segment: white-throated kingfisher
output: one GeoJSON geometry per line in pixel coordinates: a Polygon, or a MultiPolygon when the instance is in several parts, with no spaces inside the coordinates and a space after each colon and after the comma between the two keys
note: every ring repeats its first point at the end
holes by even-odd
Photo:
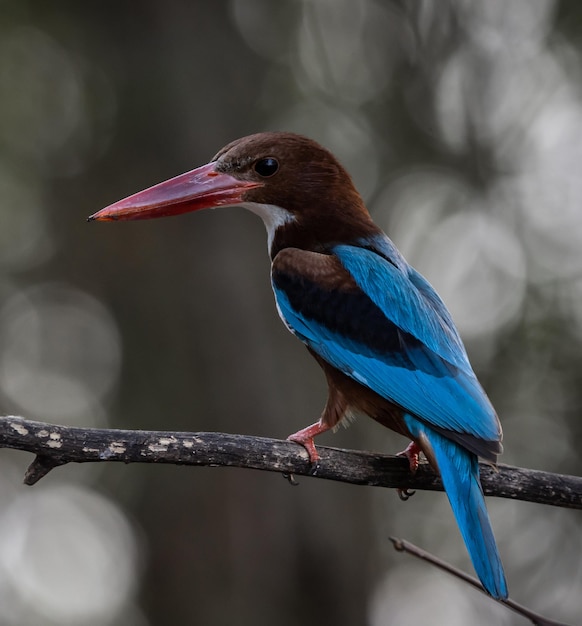
{"type": "Polygon", "coordinates": [[[260,216],[265,223],[272,266],[271,277],[278,312],[288,329],[305,344],[325,373],[329,389],[327,402],[318,422],[288,437],[306,448],[313,463],[319,458],[312,438],[334,427],[351,412],[363,413],[413,441],[405,452],[414,470],[421,450],[440,474],[458,524],[478,576],[487,592],[495,598],[507,598],[506,582],[479,480],[478,456],[494,464],[501,451],[502,432],[498,417],[473,371],[462,342],[448,310],[428,282],[408,264],[391,241],[372,220],[348,173],[330,152],[308,138],[285,132],[267,132],[244,137],[225,146],[209,163],[108,206],[88,219],[104,221],[148,219],[221,206],[241,206],[260,216]]]}

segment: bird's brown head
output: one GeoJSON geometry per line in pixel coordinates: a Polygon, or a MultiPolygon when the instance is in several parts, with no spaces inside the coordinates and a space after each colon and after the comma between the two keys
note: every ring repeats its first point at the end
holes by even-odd
{"type": "Polygon", "coordinates": [[[260,215],[267,226],[272,256],[279,248],[291,245],[316,249],[333,240],[338,241],[366,234],[375,228],[364,205],[347,172],[330,152],[312,140],[296,134],[283,132],[265,132],[241,138],[225,146],[208,164],[164,182],[115,203],[90,216],[89,220],[107,221],[148,219],[221,206],[242,206],[260,215]]]}

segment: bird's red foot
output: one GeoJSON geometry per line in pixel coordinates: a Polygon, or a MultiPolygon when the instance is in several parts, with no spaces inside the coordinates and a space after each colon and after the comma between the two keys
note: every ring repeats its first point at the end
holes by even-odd
{"type": "Polygon", "coordinates": [[[314,466],[319,460],[319,453],[312,438],[319,434],[318,428],[320,423],[318,422],[298,431],[287,437],[287,441],[293,441],[303,446],[307,451],[310,461],[314,466]]]}
{"type": "MultiPolygon", "coordinates": [[[[419,464],[419,455],[422,450],[415,442],[411,442],[405,450],[397,454],[397,456],[403,456],[408,459],[410,471],[413,475],[417,471],[419,464]]],[[[411,491],[407,488],[397,488],[397,494],[401,500],[405,501],[415,494],[415,491],[411,491]]]]}
{"type": "MultiPolygon", "coordinates": [[[[314,442],[314,437],[323,432],[327,431],[330,427],[319,421],[314,424],[295,433],[287,437],[287,441],[292,441],[303,446],[308,454],[311,466],[310,474],[314,476],[317,472],[320,458],[314,442]]],[[[298,484],[293,474],[284,473],[283,475],[293,486],[298,484]]]]}
{"type": "Polygon", "coordinates": [[[417,471],[419,464],[419,455],[422,451],[416,442],[412,441],[407,447],[406,449],[398,453],[397,456],[403,456],[407,458],[409,462],[409,466],[410,470],[413,474],[417,471]]]}
{"type": "Polygon", "coordinates": [[[316,465],[320,458],[314,442],[314,437],[323,432],[327,431],[330,428],[320,422],[316,422],[316,423],[297,432],[287,437],[287,440],[292,441],[301,445],[305,448],[309,456],[309,459],[312,465],[316,465]]]}

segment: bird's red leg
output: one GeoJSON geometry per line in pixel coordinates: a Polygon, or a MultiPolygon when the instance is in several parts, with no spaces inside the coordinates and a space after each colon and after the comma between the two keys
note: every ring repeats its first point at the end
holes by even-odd
{"type": "Polygon", "coordinates": [[[315,466],[319,460],[319,455],[314,442],[314,437],[324,432],[328,431],[331,427],[323,422],[321,419],[319,421],[287,437],[287,440],[298,443],[304,447],[308,453],[310,461],[315,466]]]}
{"type": "MultiPolygon", "coordinates": [[[[304,447],[308,453],[311,466],[311,474],[314,475],[319,467],[319,455],[314,442],[314,437],[331,429],[339,423],[345,415],[348,408],[348,403],[346,398],[337,384],[335,378],[339,373],[309,348],[310,352],[318,362],[323,369],[328,382],[328,396],[326,404],[319,421],[289,436],[287,440],[298,443],[304,447]]],[[[286,476],[291,484],[296,484],[293,475],[291,474],[286,476]]]]}
{"type": "MultiPolygon", "coordinates": [[[[422,450],[416,442],[412,441],[407,447],[406,449],[397,454],[397,456],[403,456],[408,459],[410,471],[414,474],[417,471],[419,463],[419,455],[422,450]]],[[[406,488],[398,488],[397,491],[399,498],[404,501],[408,500],[416,491],[410,491],[406,488]]]]}
{"type": "Polygon", "coordinates": [[[312,355],[320,365],[325,373],[328,384],[328,396],[326,404],[319,421],[287,437],[288,440],[301,444],[305,448],[308,453],[310,461],[313,467],[316,468],[319,460],[319,455],[313,441],[314,437],[331,429],[341,421],[345,414],[348,406],[348,402],[338,386],[334,377],[337,376],[337,371],[328,364],[318,355],[310,349],[309,350],[312,355]]]}

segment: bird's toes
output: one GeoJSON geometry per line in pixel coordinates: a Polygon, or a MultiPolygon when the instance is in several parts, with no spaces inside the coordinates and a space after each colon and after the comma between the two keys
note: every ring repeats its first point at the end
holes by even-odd
{"type": "Polygon", "coordinates": [[[422,450],[416,442],[411,442],[406,449],[398,453],[397,452],[397,456],[402,456],[408,459],[410,471],[414,474],[417,470],[419,465],[419,455],[422,450]]]}
{"type": "Polygon", "coordinates": [[[299,433],[293,434],[295,435],[290,435],[287,439],[288,441],[292,441],[299,444],[307,451],[311,465],[318,465],[319,459],[319,455],[312,437],[307,437],[303,436],[299,433]]]}

